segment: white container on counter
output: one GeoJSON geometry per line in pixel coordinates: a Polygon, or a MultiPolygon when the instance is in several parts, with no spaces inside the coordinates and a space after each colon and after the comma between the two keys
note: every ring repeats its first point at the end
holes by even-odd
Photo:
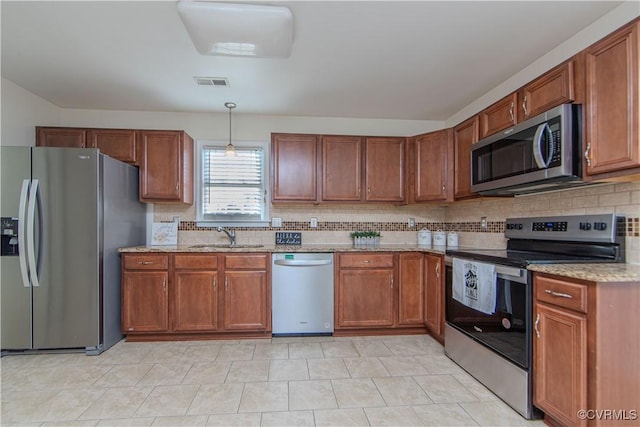
{"type": "Polygon", "coordinates": [[[426,229],[423,229],[418,232],[418,245],[421,246],[426,247],[430,247],[432,242],[432,236],[431,231],[426,229]]]}
{"type": "Polygon", "coordinates": [[[434,233],[433,234],[433,245],[436,246],[446,246],[447,240],[446,233],[443,231],[439,230],[434,233]]]}
{"type": "Polygon", "coordinates": [[[447,247],[454,247],[452,248],[458,247],[459,238],[458,234],[454,231],[452,231],[448,233],[447,238],[447,247]]]}

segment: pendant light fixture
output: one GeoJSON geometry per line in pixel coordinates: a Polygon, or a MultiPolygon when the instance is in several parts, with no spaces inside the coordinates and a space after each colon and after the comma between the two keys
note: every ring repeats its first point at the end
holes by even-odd
{"type": "Polygon", "coordinates": [[[236,154],[235,148],[232,143],[232,130],[231,113],[232,109],[236,108],[236,104],[232,102],[227,102],[223,105],[229,110],[229,142],[226,148],[225,153],[226,156],[235,156],[236,154]]]}

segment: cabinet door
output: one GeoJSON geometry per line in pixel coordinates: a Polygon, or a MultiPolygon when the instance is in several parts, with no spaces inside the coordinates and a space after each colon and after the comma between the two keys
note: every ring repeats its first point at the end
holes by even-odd
{"type": "Polygon", "coordinates": [[[393,305],[394,269],[341,269],[339,273],[336,300],[336,327],[382,327],[393,326],[393,305]]]}
{"type": "Polygon", "coordinates": [[[424,316],[423,312],[424,290],[423,282],[424,276],[424,265],[422,253],[401,253],[399,256],[399,280],[398,287],[399,291],[398,314],[398,323],[401,325],[411,325],[422,324],[424,316]]]}
{"type": "Polygon", "coordinates": [[[382,202],[403,202],[405,197],[404,167],[405,151],[405,143],[404,138],[367,138],[365,141],[365,185],[366,189],[365,198],[366,201],[382,202]]]}
{"type": "Polygon", "coordinates": [[[534,404],[547,414],[565,425],[580,426],[586,426],[586,420],[579,420],[577,414],[579,410],[588,408],[587,401],[587,381],[586,377],[587,369],[587,323],[586,316],[578,313],[537,302],[535,311],[534,356],[534,404]]]}
{"type": "Polygon", "coordinates": [[[425,273],[424,312],[424,324],[435,338],[442,341],[444,332],[444,283],[443,279],[444,275],[443,265],[441,256],[431,255],[425,255],[425,273]]]}
{"type": "Polygon", "coordinates": [[[514,93],[502,99],[484,110],[480,114],[480,131],[481,138],[483,138],[515,125],[519,121],[517,103],[517,93],[514,93]]]}
{"type": "Polygon", "coordinates": [[[87,132],[87,147],[98,148],[102,153],[122,161],[134,164],[137,164],[136,140],[136,130],[106,129],[92,129],[87,132]]]}
{"type": "Polygon", "coordinates": [[[340,136],[322,136],[322,157],[323,164],[322,168],[323,172],[322,177],[322,200],[327,201],[361,201],[362,159],[362,139],[358,137],[340,136]]]}
{"type": "Polygon", "coordinates": [[[313,135],[273,134],[271,148],[271,165],[272,201],[317,201],[317,180],[318,168],[317,137],[313,135]]]}
{"type": "Polygon", "coordinates": [[[587,176],[633,168],[640,166],[640,143],[639,139],[640,115],[640,86],[638,82],[639,68],[639,54],[640,20],[587,48],[586,53],[586,119],[585,158],[587,176]]]}
{"type": "Polygon", "coordinates": [[[140,131],[140,200],[150,202],[182,202],[183,169],[183,156],[180,132],[170,131],[140,131]]]}
{"type": "Polygon", "coordinates": [[[82,148],[86,148],[86,129],[74,128],[50,127],[36,127],[36,146],[51,147],[61,147],[82,148]]]}
{"type": "Polygon", "coordinates": [[[173,331],[215,331],[217,327],[218,308],[217,287],[217,271],[176,271],[174,275],[173,292],[173,331]]]}
{"type": "Polygon", "coordinates": [[[574,67],[573,60],[570,60],[548,72],[535,80],[524,87],[520,93],[519,107],[522,113],[520,122],[533,117],[561,104],[570,102],[574,100],[574,67]]]}
{"type": "Polygon", "coordinates": [[[472,197],[478,194],[471,192],[471,146],[479,140],[479,116],[475,116],[453,128],[455,166],[454,164],[455,174],[455,182],[454,195],[455,199],[460,199],[472,197]]]}
{"type": "Polygon", "coordinates": [[[123,275],[122,292],[122,332],[126,334],[132,332],[162,332],[168,330],[168,273],[164,271],[125,271],[123,275]]]}
{"type": "Polygon", "coordinates": [[[453,145],[451,142],[451,129],[419,135],[415,140],[415,155],[416,159],[415,174],[416,183],[415,186],[415,201],[453,201],[453,185],[448,181],[453,180],[453,145]]]}
{"type": "Polygon", "coordinates": [[[225,273],[224,292],[224,326],[226,330],[256,330],[265,331],[270,329],[270,291],[266,271],[228,271],[225,273]]]}

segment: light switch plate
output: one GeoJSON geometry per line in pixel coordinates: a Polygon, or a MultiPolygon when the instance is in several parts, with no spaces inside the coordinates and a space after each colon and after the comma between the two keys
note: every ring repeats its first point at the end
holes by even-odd
{"type": "Polygon", "coordinates": [[[271,223],[272,227],[281,227],[282,225],[282,218],[277,217],[273,217],[275,218],[272,218],[271,223]]]}
{"type": "Polygon", "coordinates": [[[318,219],[316,217],[312,217],[310,220],[310,227],[313,228],[317,228],[318,226],[318,219]]]}

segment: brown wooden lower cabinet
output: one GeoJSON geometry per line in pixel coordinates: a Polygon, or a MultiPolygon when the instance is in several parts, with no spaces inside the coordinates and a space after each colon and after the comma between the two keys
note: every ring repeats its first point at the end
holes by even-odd
{"type": "Polygon", "coordinates": [[[637,425],[640,405],[640,287],[637,282],[613,283],[600,283],[569,279],[537,273],[534,277],[534,333],[533,342],[534,404],[545,413],[545,420],[548,424],[560,426],[602,426],[637,425]]]}
{"type": "Polygon", "coordinates": [[[122,333],[126,335],[128,340],[151,340],[212,338],[233,336],[264,337],[271,329],[270,255],[265,253],[259,254],[191,254],[183,253],[161,254],[144,254],[122,253],[122,333]]]}
{"type": "Polygon", "coordinates": [[[422,305],[422,276],[418,273],[422,272],[422,253],[399,253],[376,252],[374,253],[336,253],[335,298],[335,335],[346,335],[376,333],[424,333],[425,329],[421,321],[422,305]]]}
{"type": "Polygon", "coordinates": [[[444,341],[444,320],[445,316],[444,309],[444,261],[442,256],[438,255],[424,254],[424,261],[424,323],[427,329],[434,338],[443,344],[444,341]]]}

